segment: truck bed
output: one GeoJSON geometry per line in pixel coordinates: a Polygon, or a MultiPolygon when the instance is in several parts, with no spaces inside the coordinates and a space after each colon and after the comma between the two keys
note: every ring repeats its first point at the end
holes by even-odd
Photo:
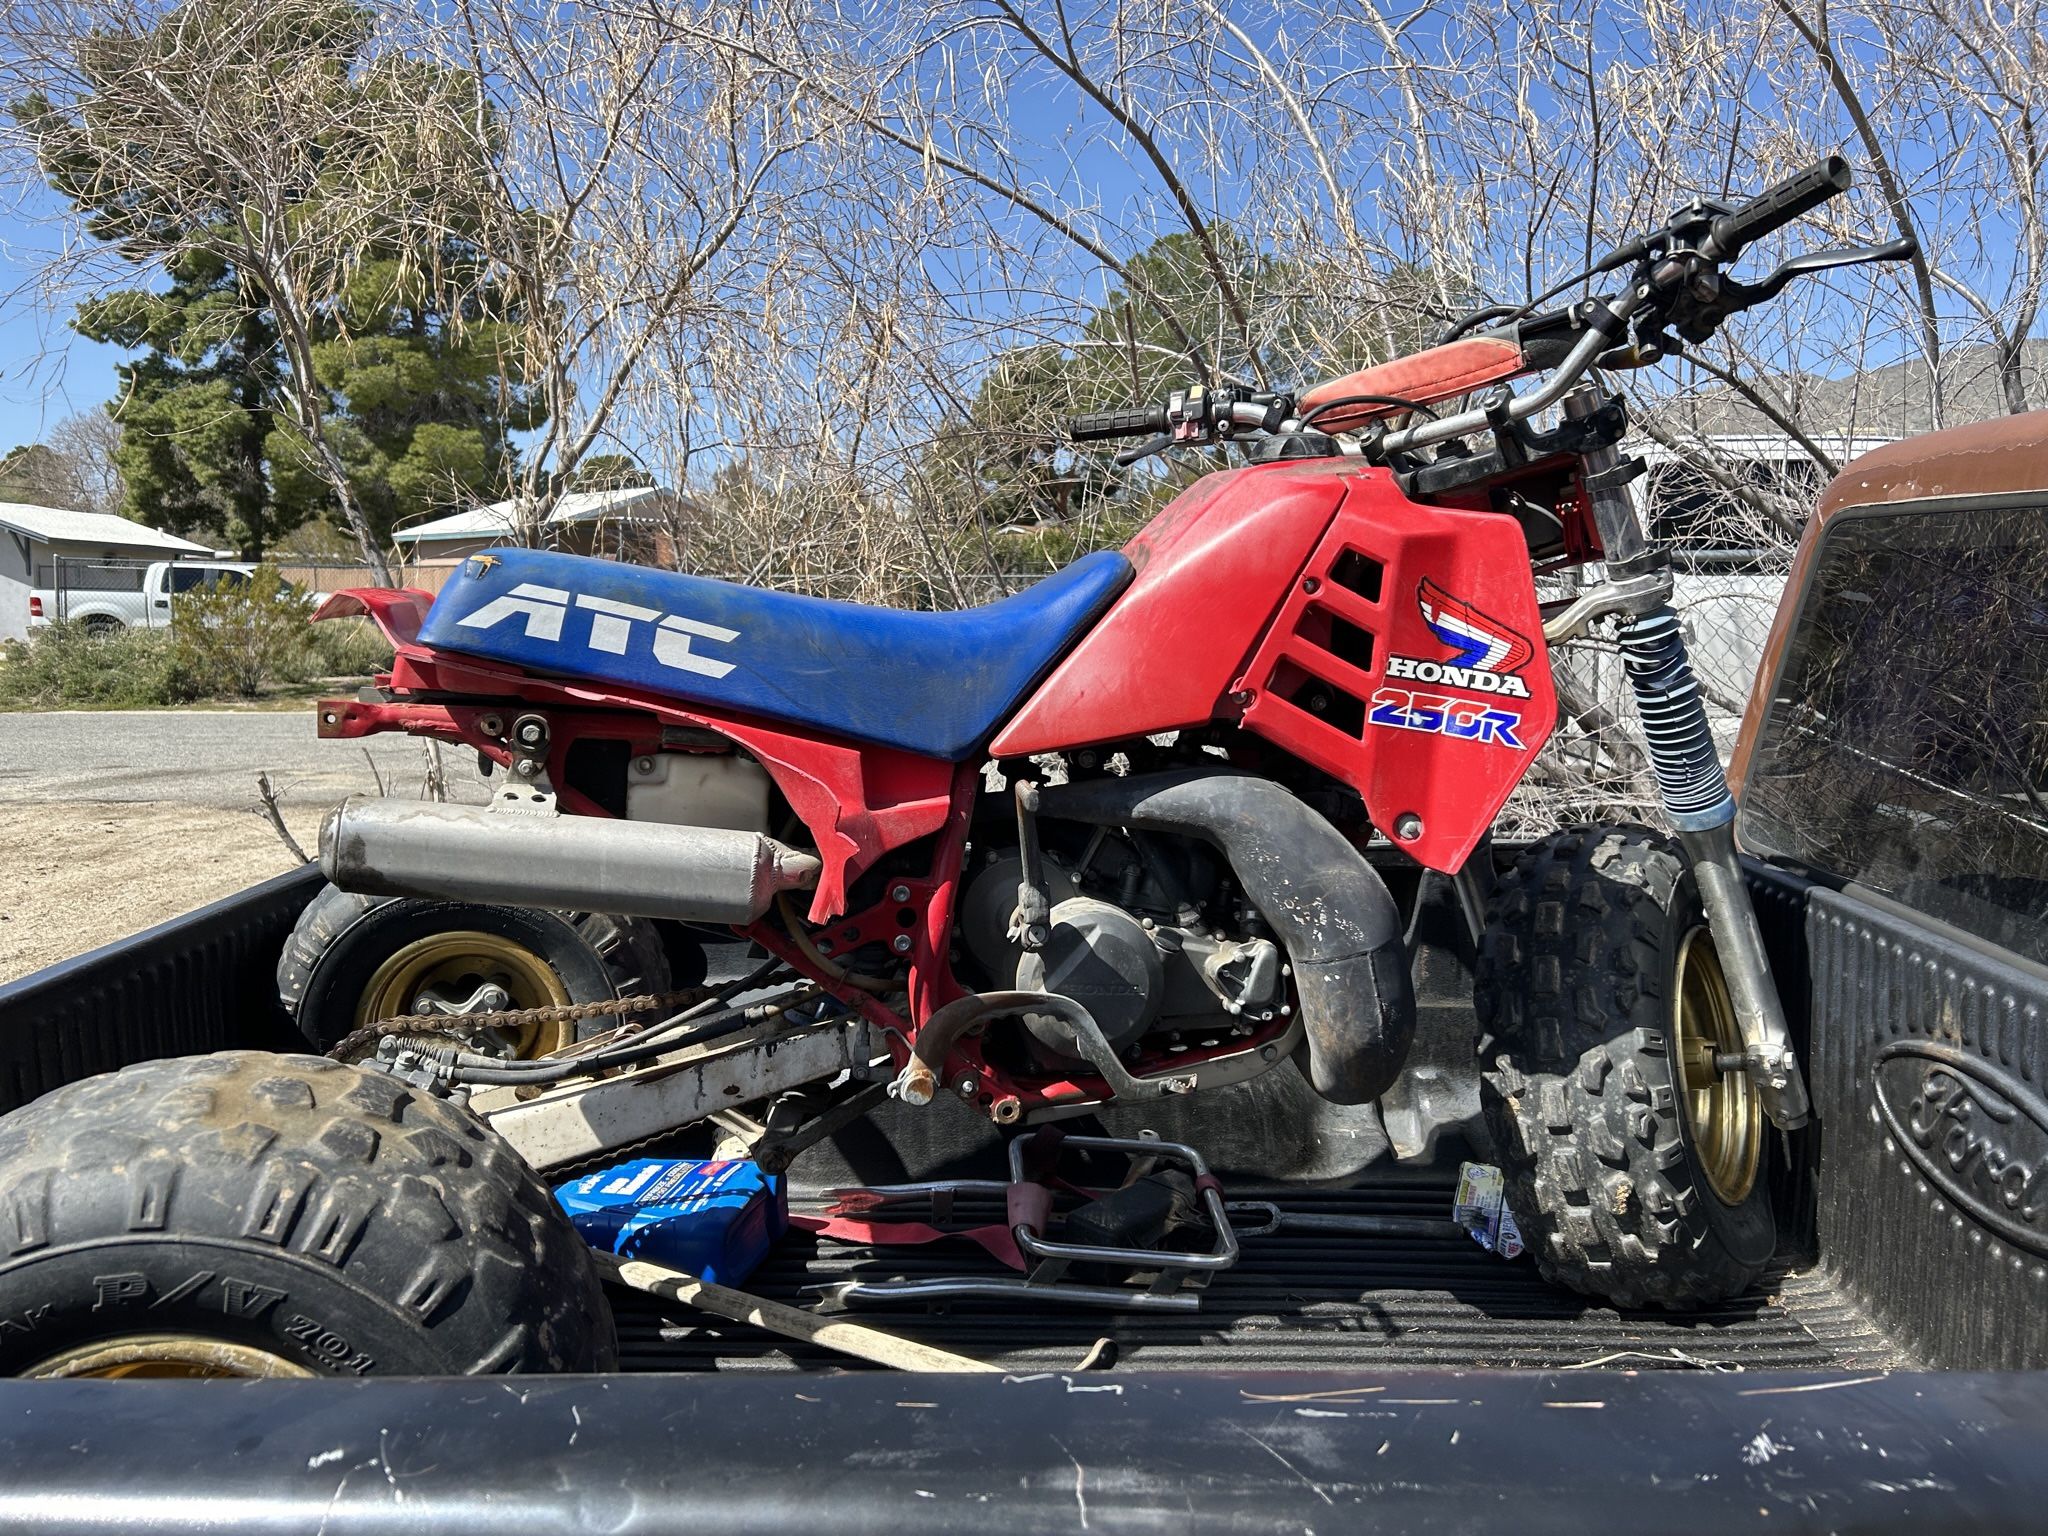
{"type": "MultiPolygon", "coordinates": [[[[1520,1531],[1583,1532],[1593,1508],[1604,1525],[1684,1536],[1741,1530],[2037,1531],[2048,1494],[2048,1372],[1910,1368],[2039,1358],[2039,1265],[1953,1264],[1952,1208],[1901,1180],[1869,1114],[1833,1113],[1813,1195],[1784,1188],[1782,1266],[1749,1298],[1691,1315],[1616,1312],[1545,1285],[1528,1262],[1502,1263],[1463,1238],[1250,1237],[1197,1316],[1135,1317],[961,1303],[944,1312],[875,1307],[854,1315],[1002,1367],[978,1377],[884,1374],[621,1291],[614,1297],[628,1374],[487,1383],[468,1378],[253,1383],[215,1391],[178,1383],[2,1383],[0,1524],[42,1530],[421,1530],[445,1511],[466,1530],[488,1508],[495,1529],[950,1531],[998,1522],[1010,1529],[1387,1529],[1466,1532],[1506,1509],[1520,1531]],[[1088,1354],[1115,1356],[1109,1372],[1075,1373],[1088,1354]]],[[[309,869],[0,990],[0,1106],[146,1057],[245,1046],[291,1047],[272,1005],[277,947],[318,880],[309,869]]],[[[1838,898],[1805,907],[1773,889],[1761,902],[1784,974],[1805,974],[1804,932],[1818,928],[1829,983],[1816,987],[1816,1087],[1824,1105],[1850,1103],[1862,1041],[1894,1032],[1895,985],[1845,982],[1896,975],[1908,955],[1923,986],[2003,1001],[1985,1016],[2012,1019],[2042,995],[2025,977],[1983,975],[1983,961],[1898,929],[1838,898]]],[[[1375,1160],[1354,1173],[1265,1180],[1227,1144],[1225,1190],[1299,1211],[1443,1217],[1456,1154],[1414,1171],[1375,1160]]],[[[977,1249],[865,1252],[792,1235],[748,1284],[780,1300],[847,1273],[959,1272],[977,1249]]],[[[943,1147],[914,1146],[915,1121],[891,1140],[898,1162],[799,1168],[798,1206],[828,1183],[972,1174],[943,1147]]],[[[1275,1122],[1255,1114],[1229,1117],[1210,1145],[1275,1122]]]]}
{"type": "MultiPolygon", "coordinates": [[[[1016,1371],[1072,1370],[1100,1338],[1112,1340],[1116,1370],[1219,1370],[1440,1368],[1791,1369],[1883,1370],[1912,1364],[1819,1269],[1783,1267],[1746,1297],[1692,1313],[1616,1311],[1545,1283],[1527,1258],[1504,1262],[1465,1238],[1366,1237],[1322,1232],[1291,1235],[1281,1231],[1243,1238],[1240,1263],[1213,1282],[1199,1315],[1141,1315],[984,1301],[858,1307],[848,1317],[1016,1371]]],[[[617,1287],[613,1293],[624,1368],[633,1371],[762,1371],[848,1368],[848,1359],[617,1287]]],[[[967,1243],[878,1251],[791,1232],[746,1284],[748,1290],[789,1304],[806,1304],[805,1288],[844,1279],[1007,1273],[967,1243]]],[[[1450,1211],[1453,1181],[1447,1174],[1393,1170],[1347,1190],[1230,1185],[1230,1198],[1270,1200],[1288,1212],[1443,1218],[1450,1211]]],[[[959,1219],[997,1219],[992,1204],[979,1213],[964,1199],[955,1206],[959,1219]]],[[[928,1213],[906,1204],[890,1214],[926,1220],[928,1213]]]]}
{"type": "MultiPolygon", "coordinates": [[[[1241,1262],[1215,1282],[1195,1316],[1137,1316],[969,1301],[947,1307],[865,1306],[850,1316],[1015,1370],[1073,1369],[1099,1339],[1111,1339],[1120,1370],[1463,1368],[1883,1369],[1925,1363],[1880,1330],[1829,1270],[1790,1253],[1751,1295],[1699,1313],[1620,1312],[1545,1284],[1528,1259],[1505,1263],[1465,1240],[1285,1233],[1244,1238],[1241,1262]]],[[[105,950],[0,989],[0,1105],[18,1104],[64,1081],[147,1057],[245,1045],[292,1046],[270,1010],[276,946],[318,881],[310,867],[105,950]]],[[[848,1369],[854,1361],[614,1287],[623,1364],[628,1371],[694,1373],[848,1369]]],[[[807,1287],[862,1273],[874,1278],[1001,1271],[969,1244],[875,1252],[790,1233],[747,1284],[760,1295],[801,1305],[807,1287]]],[[[1347,1188],[1225,1177],[1229,1198],[1270,1200],[1292,1211],[1444,1217],[1450,1212],[1454,1158],[1424,1169],[1374,1163],[1347,1188]]],[[[928,1150],[894,1176],[932,1177],[943,1157],[928,1150]]],[[[857,1171],[835,1162],[811,1181],[835,1181],[857,1171]]],[[[799,1180],[796,1208],[817,1210],[799,1180]]]]}

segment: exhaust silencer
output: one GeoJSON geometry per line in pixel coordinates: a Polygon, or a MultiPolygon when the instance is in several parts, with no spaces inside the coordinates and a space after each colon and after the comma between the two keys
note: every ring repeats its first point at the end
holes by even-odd
{"type": "Polygon", "coordinates": [[[815,886],[821,860],[756,832],[572,816],[493,812],[480,808],[356,796],[343,801],[325,819],[320,834],[320,865],[328,879],[345,891],[744,925],[762,916],[778,892],[815,886]]]}

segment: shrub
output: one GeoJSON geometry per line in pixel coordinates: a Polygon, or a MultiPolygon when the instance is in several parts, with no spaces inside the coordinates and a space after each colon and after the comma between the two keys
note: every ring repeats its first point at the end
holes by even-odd
{"type": "Polygon", "coordinates": [[[292,677],[292,682],[333,677],[361,678],[390,667],[394,648],[372,621],[363,617],[327,619],[310,625],[302,676],[292,677]]]}
{"type": "Polygon", "coordinates": [[[89,635],[81,622],[60,622],[35,631],[28,640],[0,648],[0,706],[121,708],[258,696],[267,685],[302,683],[316,678],[365,676],[389,665],[392,649],[371,623],[357,618],[310,623],[313,599],[287,588],[274,568],[264,566],[251,578],[180,594],[175,600],[170,630],[122,630],[106,636],[89,635]]]}
{"type": "Polygon", "coordinates": [[[246,581],[226,581],[179,595],[172,610],[169,690],[176,701],[223,696],[256,697],[267,679],[302,675],[309,644],[311,599],[288,588],[275,568],[265,564],[246,581]]]}
{"type": "Polygon", "coordinates": [[[81,705],[105,708],[139,707],[166,702],[170,683],[170,637],[160,631],[126,630],[104,637],[89,634],[82,622],[59,622],[34,632],[28,640],[7,647],[0,665],[0,704],[44,708],[81,705]]]}

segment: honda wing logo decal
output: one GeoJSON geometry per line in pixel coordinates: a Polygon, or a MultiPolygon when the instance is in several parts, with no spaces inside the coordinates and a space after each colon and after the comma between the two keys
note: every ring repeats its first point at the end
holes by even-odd
{"type": "Polygon", "coordinates": [[[529,583],[519,583],[456,622],[462,628],[489,629],[509,619],[521,619],[526,638],[562,645],[565,620],[572,607],[591,614],[583,645],[588,649],[614,655],[626,655],[635,624],[652,624],[652,652],[655,660],[667,667],[718,679],[733,672],[736,664],[699,654],[692,647],[693,639],[729,644],[739,638],[739,631],[635,604],[529,583]]]}
{"type": "Polygon", "coordinates": [[[1512,698],[1529,698],[1528,686],[1517,674],[1534,656],[1534,647],[1527,638],[1425,579],[1418,587],[1417,602],[1422,619],[1436,639],[1455,653],[1448,661],[1396,654],[1389,656],[1386,669],[1387,678],[1421,682],[1512,698]]]}
{"type": "Polygon", "coordinates": [[[1418,605],[1424,621],[1441,642],[1458,653],[1450,661],[1459,667],[1487,673],[1516,673],[1533,657],[1533,648],[1527,639],[1425,579],[1418,588],[1418,605]]]}

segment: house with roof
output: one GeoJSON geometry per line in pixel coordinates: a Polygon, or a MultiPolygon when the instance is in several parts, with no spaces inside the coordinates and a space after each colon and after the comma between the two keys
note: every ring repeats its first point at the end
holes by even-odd
{"type": "MultiPolygon", "coordinates": [[[[1806,438],[1802,443],[1733,389],[1709,389],[1654,415],[1675,448],[1647,437],[1630,445],[1649,469],[1641,489],[1654,534],[1672,545],[1679,557],[1709,566],[1739,564],[1756,552],[1757,517],[1732,487],[1775,493],[1793,510],[1815,502],[1830,473],[1808,450],[1809,443],[1837,467],[1880,446],[1937,429],[2000,416],[2011,409],[1995,352],[1986,344],[1952,347],[1943,354],[1939,375],[1940,417],[1935,416],[1936,389],[1924,364],[1914,359],[1839,377],[1775,376],[1765,381],[1766,392],[1786,407],[1806,438]]],[[[2023,342],[2017,364],[2019,386],[2031,409],[2048,405],[2048,338],[2023,342]]]]}
{"type": "MultiPolygon", "coordinates": [[[[567,493],[560,497],[541,528],[541,543],[547,548],[588,555],[646,562],[668,536],[680,504],[674,492],[648,486],[567,493]]],[[[518,541],[517,503],[503,500],[395,529],[391,537],[408,566],[452,563],[494,546],[518,541]]]]}
{"type": "Polygon", "coordinates": [[[30,592],[59,586],[60,570],[68,581],[97,580],[120,588],[140,590],[143,567],[149,562],[212,555],[208,547],[115,515],[0,501],[0,641],[27,637],[30,592]]]}

